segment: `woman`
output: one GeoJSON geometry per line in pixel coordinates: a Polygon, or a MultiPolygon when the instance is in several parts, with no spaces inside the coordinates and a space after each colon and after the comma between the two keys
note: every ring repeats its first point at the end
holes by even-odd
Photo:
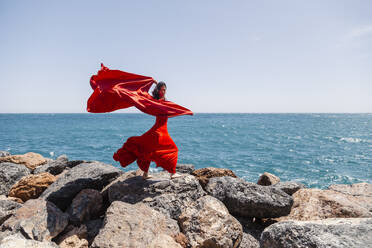
{"type": "Polygon", "coordinates": [[[94,91],[88,101],[87,111],[96,113],[109,112],[122,108],[134,106],[145,113],[156,116],[156,121],[153,127],[141,136],[132,136],[124,143],[122,147],[115,152],[113,156],[114,160],[120,162],[121,166],[125,167],[137,160],[137,164],[143,172],[143,179],[151,178],[148,172],[151,161],[155,162],[157,167],[161,167],[168,171],[171,175],[171,179],[181,176],[175,172],[178,156],[178,149],[168,133],[167,126],[168,117],[172,117],[182,115],[192,115],[193,113],[189,110],[170,101],[165,100],[166,86],[164,82],[157,83],[152,78],[116,70],[111,70],[101,64],[102,67],[98,74],[91,77],[90,83],[94,91]],[[153,83],[157,84],[151,95],[148,92],[153,83]]]}

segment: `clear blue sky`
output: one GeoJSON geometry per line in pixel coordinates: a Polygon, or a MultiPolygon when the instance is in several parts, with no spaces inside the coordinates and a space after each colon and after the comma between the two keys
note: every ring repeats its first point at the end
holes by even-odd
{"type": "MultiPolygon", "coordinates": [[[[159,81],[164,81],[168,84],[167,98],[196,112],[372,112],[372,1],[345,0],[239,1],[180,1],[176,0],[162,1],[24,1],[0,0],[0,113],[72,113],[86,112],[86,102],[92,91],[89,84],[89,76],[96,73],[102,61],[107,67],[153,77],[159,81]]],[[[118,112],[136,112],[136,110],[121,110],[118,112]]]]}

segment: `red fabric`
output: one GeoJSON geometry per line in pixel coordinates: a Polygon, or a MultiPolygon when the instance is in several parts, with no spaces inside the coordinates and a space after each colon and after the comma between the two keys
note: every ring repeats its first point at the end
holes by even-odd
{"type": "Polygon", "coordinates": [[[117,70],[110,70],[101,63],[101,69],[97,74],[92,76],[90,80],[90,84],[94,91],[88,100],[87,107],[88,112],[98,113],[109,112],[128,107],[134,106],[145,113],[156,116],[156,122],[152,128],[142,135],[130,137],[123,145],[113,156],[114,160],[120,162],[121,166],[126,167],[137,159],[137,164],[142,170],[147,172],[151,161],[155,162],[157,167],[160,166],[171,173],[175,173],[178,156],[178,148],[169,135],[167,128],[167,118],[182,115],[192,115],[193,113],[188,109],[169,101],[154,99],[148,92],[151,86],[155,81],[153,78],[134,74],[117,70]]]}

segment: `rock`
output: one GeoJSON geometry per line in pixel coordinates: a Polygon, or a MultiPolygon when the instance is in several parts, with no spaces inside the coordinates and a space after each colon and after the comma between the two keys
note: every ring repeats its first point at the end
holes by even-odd
{"type": "Polygon", "coordinates": [[[78,165],[71,169],[66,173],[62,176],[58,177],[58,179],[44,191],[40,197],[52,202],[56,204],[60,209],[64,211],[70,204],[73,198],[82,190],[88,188],[99,190],[103,190],[101,189],[123,173],[121,170],[111,165],[98,162],[95,163],[83,163],[78,165]]]}
{"type": "Polygon", "coordinates": [[[12,155],[8,152],[6,151],[5,151],[0,151],[0,157],[4,157],[12,155]]]}
{"type": "Polygon", "coordinates": [[[37,153],[29,152],[28,153],[21,155],[11,155],[3,157],[0,157],[0,163],[7,162],[18,164],[22,164],[28,168],[28,169],[33,170],[37,167],[47,162],[47,160],[41,155],[37,153]]]}
{"type": "Polygon", "coordinates": [[[74,235],[67,238],[59,244],[59,247],[62,248],[88,248],[88,241],[85,239],[81,239],[76,235],[74,235]]]}
{"type": "Polygon", "coordinates": [[[58,243],[60,248],[88,248],[87,233],[87,227],[84,225],[79,226],[81,227],[77,227],[70,225],[65,229],[64,234],[60,236],[56,242],[58,243]]]}
{"type": "Polygon", "coordinates": [[[58,248],[58,247],[55,243],[47,241],[42,242],[33,240],[26,239],[19,234],[13,234],[1,240],[0,244],[0,248],[58,248]]]}
{"type": "Polygon", "coordinates": [[[67,167],[68,163],[68,159],[66,155],[61,155],[55,160],[50,161],[45,164],[38,167],[33,171],[34,174],[38,174],[42,173],[47,172],[53,175],[57,175],[61,173],[67,167]]]}
{"type": "Polygon", "coordinates": [[[95,238],[91,246],[92,248],[125,247],[147,248],[156,237],[163,234],[171,236],[179,233],[179,229],[177,222],[167,217],[161,213],[149,207],[142,203],[134,204],[124,203],[126,202],[114,201],[107,210],[103,225],[99,233],[95,238]]]}
{"type": "Polygon", "coordinates": [[[68,215],[69,213],[71,223],[76,224],[86,221],[91,219],[91,217],[96,216],[100,211],[102,207],[102,197],[99,191],[92,189],[84,189],[79,192],[73,200],[67,211],[68,215]]]}
{"type": "Polygon", "coordinates": [[[9,191],[9,196],[12,197],[20,198],[24,202],[30,199],[35,199],[39,197],[44,190],[56,180],[56,178],[52,175],[47,172],[44,173],[36,175],[33,175],[33,174],[22,177],[17,183],[15,183],[9,191]]]}
{"type": "Polygon", "coordinates": [[[0,163],[0,194],[4,195],[8,195],[9,191],[9,190],[13,185],[15,183],[22,178],[22,177],[30,174],[30,170],[23,165],[19,164],[12,163],[6,162],[2,162],[4,163],[0,163]]]}
{"type": "Polygon", "coordinates": [[[324,247],[337,248],[341,247],[350,248],[369,247],[372,243],[372,218],[336,218],[332,219],[329,219],[313,221],[287,221],[276,223],[266,228],[262,234],[260,243],[262,248],[277,248],[296,247],[300,248],[315,247],[324,247]]]}
{"type": "Polygon", "coordinates": [[[253,236],[247,233],[243,232],[242,240],[239,247],[244,248],[260,248],[259,241],[253,236]]]}
{"type": "Polygon", "coordinates": [[[4,196],[0,198],[0,225],[15,213],[17,209],[21,207],[22,205],[8,199],[4,196]]]}
{"type": "Polygon", "coordinates": [[[286,182],[280,182],[275,184],[270,187],[273,187],[279,189],[285,192],[290,195],[292,195],[300,189],[305,188],[305,186],[304,184],[293,181],[290,181],[286,182]]]}
{"type": "Polygon", "coordinates": [[[227,169],[210,167],[206,167],[208,168],[204,168],[196,170],[191,174],[195,176],[196,176],[199,181],[199,182],[204,189],[206,185],[207,185],[210,178],[219,177],[228,176],[236,178],[237,177],[231,170],[227,169]]]}
{"type": "Polygon", "coordinates": [[[205,189],[211,195],[222,201],[233,215],[235,214],[241,216],[263,218],[268,218],[284,216],[289,214],[293,203],[292,197],[281,190],[270,187],[258,185],[256,184],[247,182],[241,179],[226,176],[224,177],[211,178],[205,189]]]}
{"type": "Polygon", "coordinates": [[[243,235],[242,240],[239,247],[250,248],[259,248],[260,237],[262,232],[265,228],[267,226],[266,223],[262,223],[262,221],[253,221],[253,218],[240,217],[236,217],[237,219],[241,224],[243,228],[243,235]]]}
{"type": "Polygon", "coordinates": [[[270,173],[266,172],[264,172],[259,178],[257,184],[259,185],[266,186],[273,185],[280,182],[280,178],[270,173]]]}
{"type": "Polygon", "coordinates": [[[171,236],[164,234],[159,234],[161,235],[156,236],[154,240],[149,244],[148,248],[182,248],[182,246],[175,241],[171,236]]]}
{"type": "Polygon", "coordinates": [[[193,204],[186,208],[179,217],[178,221],[182,231],[188,238],[192,247],[238,247],[242,238],[242,226],[234,217],[229,214],[229,212],[222,202],[211,196],[205,196],[200,198],[193,204]]]}
{"type": "Polygon", "coordinates": [[[84,224],[87,228],[87,239],[90,245],[99,232],[99,231],[101,228],[103,223],[103,219],[97,219],[93,220],[90,220],[84,223],[84,224]]]}
{"type": "Polygon", "coordinates": [[[359,183],[355,184],[350,184],[352,185],[346,184],[339,184],[331,185],[327,188],[330,190],[332,190],[341,193],[358,197],[358,196],[367,197],[372,197],[372,184],[364,183],[359,183]]]}
{"type": "Polygon", "coordinates": [[[177,234],[178,235],[173,236],[173,238],[177,243],[181,245],[182,248],[189,248],[190,246],[188,238],[181,232],[177,234]]]}
{"type": "Polygon", "coordinates": [[[195,169],[194,165],[190,164],[177,164],[176,168],[176,172],[188,174],[192,174],[192,173],[195,169]]]}
{"type": "Polygon", "coordinates": [[[151,174],[154,177],[148,180],[144,180],[139,176],[134,176],[130,177],[129,174],[125,175],[122,180],[118,180],[107,189],[108,193],[108,198],[110,202],[116,201],[118,200],[134,204],[138,202],[142,202],[151,207],[176,220],[183,209],[202,196],[206,195],[195,177],[191,175],[185,174],[183,177],[170,180],[169,177],[169,173],[165,172],[151,174]]]}
{"type": "Polygon", "coordinates": [[[50,241],[54,237],[64,230],[68,223],[68,215],[64,213],[56,207],[53,203],[49,202],[39,199],[30,199],[21,207],[16,211],[14,215],[4,222],[2,226],[2,231],[8,230],[13,232],[19,232],[28,239],[32,239],[40,241],[50,241]]]}
{"type": "MultiPolygon", "coordinates": [[[[361,192],[358,196],[358,185],[352,189],[355,195],[347,194],[332,190],[322,190],[313,188],[311,189],[301,189],[293,194],[294,203],[289,215],[277,219],[278,221],[289,220],[314,220],[330,218],[341,218],[372,217],[372,197],[363,195],[361,192]]],[[[363,188],[359,187],[363,192],[363,188]]]]}

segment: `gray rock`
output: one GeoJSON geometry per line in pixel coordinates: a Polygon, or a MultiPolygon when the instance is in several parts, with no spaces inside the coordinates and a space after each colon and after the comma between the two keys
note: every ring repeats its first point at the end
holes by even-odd
{"type": "Polygon", "coordinates": [[[10,188],[19,180],[24,176],[28,175],[30,174],[30,170],[22,164],[18,164],[7,162],[2,162],[4,163],[0,163],[0,194],[3,195],[8,195],[10,188]]]}
{"type": "Polygon", "coordinates": [[[133,176],[128,178],[127,175],[121,180],[119,180],[114,183],[107,189],[108,193],[108,198],[110,202],[116,201],[118,200],[134,204],[138,202],[142,202],[151,207],[174,219],[176,219],[184,208],[202,196],[206,195],[195,177],[191,175],[185,174],[182,178],[169,179],[169,173],[165,172],[151,174],[154,177],[148,180],[144,180],[139,176],[133,176]]]}
{"type": "Polygon", "coordinates": [[[161,234],[157,236],[156,236],[149,245],[148,248],[182,248],[182,246],[175,241],[171,236],[165,234],[161,234]]]}
{"type": "Polygon", "coordinates": [[[200,198],[195,202],[186,208],[181,214],[178,221],[182,231],[188,238],[192,247],[238,247],[241,241],[243,232],[241,224],[234,217],[229,214],[229,212],[222,202],[215,198],[207,195],[200,198]]]}
{"type": "Polygon", "coordinates": [[[176,172],[190,174],[195,170],[195,168],[193,164],[177,164],[176,168],[176,172]]]}
{"type": "Polygon", "coordinates": [[[103,223],[103,219],[97,219],[93,220],[90,220],[84,223],[84,224],[87,228],[87,239],[90,245],[99,232],[99,231],[101,228],[103,223]]]}
{"type": "Polygon", "coordinates": [[[52,242],[46,241],[41,242],[39,241],[32,240],[26,239],[19,234],[14,234],[5,238],[0,241],[0,248],[59,248],[57,247],[59,246],[52,242]]]}
{"type": "Polygon", "coordinates": [[[239,247],[250,248],[259,248],[260,237],[262,232],[266,226],[264,225],[260,222],[256,221],[254,223],[253,218],[240,217],[237,217],[237,219],[241,224],[243,228],[243,237],[239,247]]]}
{"type": "Polygon", "coordinates": [[[298,182],[292,181],[289,181],[285,182],[280,182],[275,184],[269,187],[275,187],[273,188],[279,189],[287,193],[287,194],[292,195],[300,189],[305,188],[306,188],[304,184],[298,182]]]}
{"type": "Polygon", "coordinates": [[[67,211],[70,217],[70,222],[76,225],[84,221],[90,220],[91,218],[99,213],[102,207],[102,197],[99,191],[92,189],[84,189],[77,194],[77,196],[73,200],[67,211]]]}
{"type": "Polygon", "coordinates": [[[95,238],[91,246],[93,248],[126,247],[147,248],[157,236],[164,234],[171,236],[175,235],[180,232],[176,221],[169,218],[157,211],[141,203],[135,204],[124,203],[126,202],[114,201],[107,210],[103,225],[99,233],[95,238]]]}
{"type": "Polygon", "coordinates": [[[372,197],[372,184],[364,183],[358,183],[354,184],[337,184],[331,185],[327,188],[330,190],[341,193],[346,195],[350,195],[356,197],[372,197]]]}
{"type": "Polygon", "coordinates": [[[291,196],[281,190],[274,188],[247,182],[241,179],[226,176],[222,177],[211,178],[205,189],[211,195],[217,198],[223,202],[232,214],[248,217],[267,218],[277,217],[289,214],[293,203],[293,200],[291,196]]]}
{"type": "Polygon", "coordinates": [[[111,165],[98,162],[93,163],[82,163],[76,166],[68,171],[62,175],[52,184],[46,189],[40,197],[45,199],[54,203],[61,209],[64,211],[70,204],[73,198],[83,189],[88,188],[95,189],[100,191],[104,186],[108,184],[123,173],[121,170],[111,165]]]}
{"type": "Polygon", "coordinates": [[[284,248],[288,247],[306,248],[310,247],[329,248],[342,248],[340,247],[350,248],[371,247],[372,241],[372,218],[333,218],[329,219],[312,221],[285,221],[276,223],[265,229],[261,236],[260,245],[264,248],[284,248]]]}
{"type": "Polygon", "coordinates": [[[16,211],[14,215],[4,222],[2,226],[2,231],[8,230],[14,233],[18,232],[22,234],[25,238],[30,239],[41,241],[50,241],[54,237],[64,230],[68,223],[68,215],[64,213],[56,207],[53,203],[49,202],[39,199],[30,199],[21,207],[16,211]]]}
{"type": "Polygon", "coordinates": [[[39,174],[44,172],[48,172],[53,175],[57,175],[59,174],[67,167],[68,163],[68,159],[66,155],[61,155],[55,160],[50,161],[45,164],[38,167],[33,171],[33,174],[39,174]]]}
{"type": "Polygon", "coordinates": [[[22,204],[9,200],[5,198],[0,198],[0,225],[15,213],[17,209],[21,207],[22,205],[22,204]]]}
{"type": "Polygon", "coordinates": [[[11,154],[9,152],[5,151],[0,151],[0,157],[10,156],[11,154]]]}
{"type": "Polygon", "coordinates": [[[259,178],[257,182],[258,185],[266,186],[273,185],[280,182],[280,178],[270,173],[266,172],[264,172],[259,178]]]}

